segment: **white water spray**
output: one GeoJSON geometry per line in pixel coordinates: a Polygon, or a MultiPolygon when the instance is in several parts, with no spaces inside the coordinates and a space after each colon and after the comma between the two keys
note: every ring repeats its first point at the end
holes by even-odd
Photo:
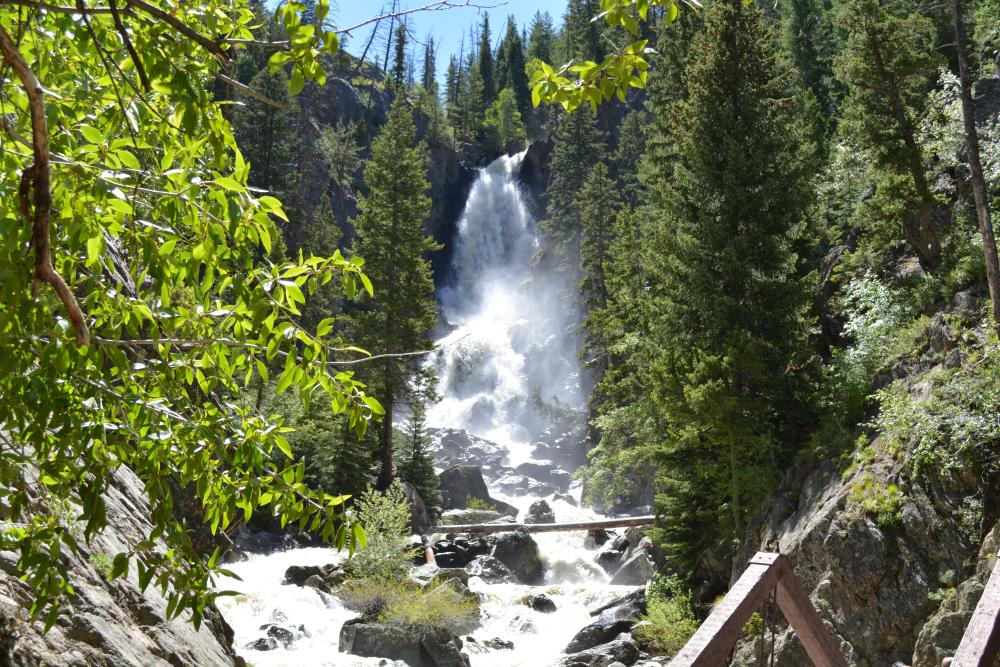
{"type": "MultiPolygon", "coordinates": [[[[576,291],[567,279],[533,266],[542,241],[515,177],[524,154],[501,157],[479,172],[459,223],[452,266],[455,283],[438,291],[446,333],[438,343],[442,350],[434,359],[442,400],[428,411],[430,426],[462,429],[500,445],[508,466],[535,460],[534,438],[551,426],[553,409],[582,418],[587,389],[577,356],[576,316],[566,296],[576,291]]],[[[481,625],[465,648],[474,667],[541,667],[560,664],[564,648],[577,631],[592,620],[588,611],[622,595],[628,588],[609,585],[606,573],[594,562],[595,548],[581,532],[535,534],[545,570],[543,587],[502,584],[490,585],[473,576],[469,586],[483,597],[481,625]],[[556,604],[557,612],[545,615],[523,604],[526,594],[546,593],[556,604]],[[485,641],[495,638],[513,641],[513,650],[486,649],[485,641]]],[[[235,647],[248,661],[260,666],[377,665],[381,661],[337,653],[340,626],[355,615],[334,599],[311,589],[281,583],[287,566],[335,563],[344,556],[330,549],[305,549],[256,557],[231,567],[244,581],[226,583],[244,595],[220,599],[220,607],[236,632],[235,647]],[[266,652],[251,650],[246,645],[261,635],[261,626],[278,621],[302,631],[287,648],[266,652]]],[[[558,523],[602,519],[596,512],[579,506],[580,490],[576,485],[569,496],[547,498],[558,523]]],[[[538,496],[510,496],[492,487],[491,496],[525,510],[538,496]]]]}
{"type": "Polygon", "coordinates": [[[439,291],[444,324],[453,328],[438,344],[443,349],[435,361],[443,400],[430,409],[428,416],[429,425],[464,429],[507,449],[509,466],[533,459],[532,441],[550,422],[545,412],[555,407],[579,412],[585,403],[581,369],[577,359],[578,343],[573,306],[566,302],[575,291],[564,276],[545,272],[532,264],[541,246],[541,237],[515,177],[523,158],[523,154],[501,157],[482,170],[471,191],[457,231],[453,260],[454,284],[439,291]]]}

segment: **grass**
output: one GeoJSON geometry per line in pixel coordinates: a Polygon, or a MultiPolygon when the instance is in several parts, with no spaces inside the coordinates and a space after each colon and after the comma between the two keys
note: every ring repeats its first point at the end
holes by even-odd
{"type": "Polygon", "coordinates": [[[462,590],[450,581],[423,586],[409,580],[382,580],[356,579],[343,584],[336,593],[346,607],[360,613],[364,618],[393,626],[410,628],[423,631],[446,630],[457,634],[471,631],[479,622],[479,601],[466,590],[462,590]]]}
{"type": "Polygon", "coordinates": [[[94,553],[90,555],[89,560],[90,564],[99,572],[104,579],[109,579],[112,567],[111,559],[104,553],[94,553]]]}
{"type": "Polygon", "coordinates": [[[884,486],[875,482],[871,473],[867,472],[851,487],[848,497],[848,506],[858,509],[862,513],[874,520],[877,526],[884,531],[896,527],[900,523],[902,516],[902,503],[905,496],[897,485],[891,484],[884,486]]]}
{"type": "Polygon", "coordinates": [[[494,512],[498,511],[496,506],[486,501],[479,498],[468,497],[466,500],[466,508],[471,509],[485,511],[490,511],[494,512]]]}

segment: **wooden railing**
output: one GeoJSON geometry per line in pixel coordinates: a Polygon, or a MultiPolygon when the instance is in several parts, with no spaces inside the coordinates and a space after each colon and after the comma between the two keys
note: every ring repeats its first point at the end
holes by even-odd
{"type": "Polygon", "coordinates": [[[1000,649],[1000,557],[998,557],[984,590],[954,657],[944,662],[952,667],[991,667],[1000,649]]]}
{"type": "Polygon", "coordinates": [[[759,551],[751,560],[745,572],[684,647],[672,660],[667,667],[720,667],[724,665],[744,626],[774,588],[776,602],[803,645],[813,664],[819,667],[847,667],[847,661],[822,621],[795,575],[789,559],[783,555],[759,551]]]}

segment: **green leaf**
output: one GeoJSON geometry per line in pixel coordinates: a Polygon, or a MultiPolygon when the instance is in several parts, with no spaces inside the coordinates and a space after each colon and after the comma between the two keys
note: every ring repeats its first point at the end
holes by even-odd
{"type": "Polygon", "coordinates": [[[299,67],[295,67],[289,80],[289,93],[294,96],[299,94],[302,90],[304,86],[304,79],[303,74],[299,67]]]}

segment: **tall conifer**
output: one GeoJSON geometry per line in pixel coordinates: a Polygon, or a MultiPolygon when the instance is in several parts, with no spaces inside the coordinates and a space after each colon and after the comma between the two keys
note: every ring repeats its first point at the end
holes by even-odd
{"type": "MultiPolygon", "coordinates": [[[[422,229],[430,212],[425,147],[417,144],[411,110],[401,96],[391,106],[388,120],[373,145],[372,156],[365,168],[364,179],[368,192],[359,202],[360,215],[352,222],[357,235],[351,251],[365,260],[365,270],[374,285],[374,296],[355,315],[360,342],[367,350],[383,354],[404,353],[427,348],[428,335],[435,322],[434,286],[430,263],[424,256],[440,247],[422,229]]],[[[381,466],[378,482],[380,488],[388,487],[393,478],[393,437],[392,418],[396,401],[404,397],[410,382],[422,372],[418,361],[407,357],[389,357],[370,364],[366,381],[385,409],[385,416],[380,426],[381,466]]]]}

